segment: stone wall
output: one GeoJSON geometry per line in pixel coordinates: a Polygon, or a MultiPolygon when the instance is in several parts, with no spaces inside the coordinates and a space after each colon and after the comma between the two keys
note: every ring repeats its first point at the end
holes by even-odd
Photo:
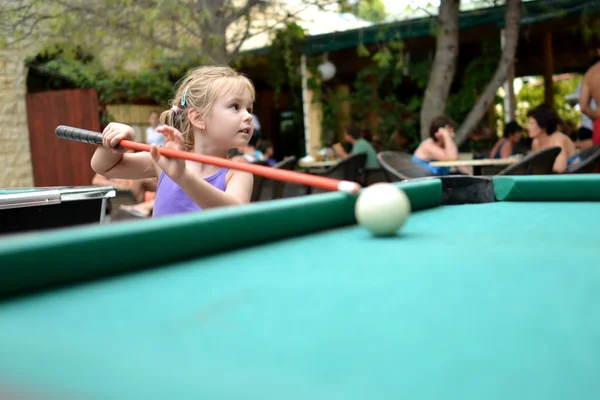
{"type": "Polygon", "coordinates": [[[26,101],[26,90],[27,68],[24,62],[24,57],[15,51],[0,50],[0,188],[33,187],[33,175],[30,151],[26,101]]]}

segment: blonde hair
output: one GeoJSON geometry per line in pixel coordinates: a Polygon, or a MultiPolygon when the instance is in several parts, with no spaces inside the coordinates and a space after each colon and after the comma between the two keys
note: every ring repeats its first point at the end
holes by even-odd
{"type": "Polygon", "coordinates": [[[180,82],[175,96],[170,103],[172,107],[161,114],[160,119],[161,124],[172,126],[182,133],[186,151],[193,150],[194,143],[193,126],[189,120],[187,112],[190,107],[196,109],[203,117],[207,115],[227,84],[232,84],[231,91],[249,90],[253,102],[255,99],[255,89],[253,84],[246,76],[227,66],[203,66],[191,69],[180,82]]]}

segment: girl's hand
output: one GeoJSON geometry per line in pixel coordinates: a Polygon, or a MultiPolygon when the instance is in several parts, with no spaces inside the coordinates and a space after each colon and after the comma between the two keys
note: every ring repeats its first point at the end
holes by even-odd
{"type": "Polygon", "coordinates": [[[111,149],[117,153],[124,153],[128,151],[128,149],[120,149],[114,148],[119,144],[121,140],[129,140],[133,141],[135,138],[135,133],[131,127],[127,125],[113,122],[114,123],[109,123],[102,133],[102,138],[103,146],[107,148],[111,149]]]}
{"type": "MultiPolygon", "coordinates": [[[[158,153],[157,145],[151,145],[151,155],[158,166],[174,181],[183,175],[185,168],[185,160],[176,158],[172,158],[164,156],[158,153]]],[[[165,148],[183,151],[185,149],[182,134],[176,129],[170,126],[161,126],[155,130],[165,136],[165,148]]]]}

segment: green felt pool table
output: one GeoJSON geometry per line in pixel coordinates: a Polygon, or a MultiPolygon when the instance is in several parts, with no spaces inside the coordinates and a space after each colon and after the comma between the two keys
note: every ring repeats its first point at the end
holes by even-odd
{"type": "Polygon", "coordinates": [[[329,193],[145,221],[132,221],[20,235],[0,241],[0,392],[56,399],[487,399],[598,399],[600,395],[600,244],[600,175],[426,179],[396,184],[407,192],[414,210],[398,237],[376,239],[356,224],[353,212],[355,197],[340,193],[329,193]]]}

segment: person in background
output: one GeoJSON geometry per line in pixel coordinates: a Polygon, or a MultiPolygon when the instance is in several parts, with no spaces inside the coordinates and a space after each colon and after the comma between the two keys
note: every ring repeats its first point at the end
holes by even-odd
{"type": "MultiPolygon", "coordinates": [[[[129,190],[132,194],[136,203],[133,205],[120,205],[119,209],[128,214],[140,217],[146,217],[150,215],[153,207],[153,201],[149,202],[155,193],[157,186],[157,180],[153,178],[135,180],[108,178],[96,173],[92,181],[92,185],[97,186],[112,186],[119,190],[129,190]]],[[[109,201],[109,207],[106,211],[111,212],[110,207],[113,207],[109,201]]]]}
{"type": "Polygon", "coordinates": [[[336,156],[340,158],[345,158],[353,154],[364,153],[367,155],[365,167],[371,169],[381,168],[376,157],[376,152],[371,143],[361,136],[361,130],[357,127],[349,124],[344,131],[344,142],[352,144],[352,150],[348,154],[341,143],[337,143],[333,145],[333,149],[336,156]]]}
{"type": "Polygon", "coordinates": [[[273,145],[271,141],[266,139],[262,139],[264,140],[260,140],[257,146],[258,151],[260,151],[263,155],[265,160],[272,166],[276,164],[276,161],[274,157],[274,150],[273,145]]]}
{"type": "Polygon", "coordinates": [[[600,144],[600,109],[597,108],[600,104],[600,34],[596,39],[597,42],[595,52],[593,55],[592,66],[588,69],[584,75],[581,87],[580,96],[580,101],[579,101],[582,113],[592,121],[592,140],[593,144],[600,144]]]}
{"type": "Polygon", "coordinates": [[[547,105],[543,104],[533,109],[528,112],[528,119],[527,128],[530,136],[533,140],[532,145],[532,151],[534,152],[553,147],[559,147],[561,150],[554,163],[553,168],[554,173],[565,173],[574,166],[578,164],[581,160],[575,145],[567,135],[557,131],[559,118],[555,111],[547,105]]]}
{"type": "Polygon", "coordinates": [[[158,146],[165,146],[165,139],[164,135],[155,130],[162,126],[159,121],[159,113],[155,111],[151,111],[148,121],[150,125],[146,131],[146,143],[150,144],[154,144],[158,146]]]}
{"type": "MultiPolygon", "coordinates": [[[[433,161],[455,161],[459,159],[459,155],[457,147],[454,141],[455,133],[454,128],[456,123],[448,116],[442,115],[433,119],[430,126],[430,137],[422,141],[414,153],[412,158],[413,162],[421,165],[427,169],[434,175],[449,175],[452,169],[448,167],[436,167],[429,164],[433,161]]],[[[461,173],[470,174],[470,170],[460,169],[461,173]]]]}
{"type": "Polygon", "coordinates": [[[403,152],[407,150],[407,146],[408,140],[405,136],[403,136],[399,128],[393,131],[389,138],[386,146],[384,147],[388,150],[393,151],[398,151],[403,152]]]}
{"type": "Polygon", "coordinates": [[[255,113],[251,113],[253,126],[254,128],[254,134],[258,137],[260,138],[262,133],[261,129],[261,125],[259,120],[256,114],[255,113]]]}
{"type": "Polygon", "coordinates": [[[100,174],[96,173],[92,181],[92,185],[97,186],[112,186],[118,190],[129,190],[133,195],[137,203],[144,201],[146,192],[156,192],[157,182],[156,178],[138,179],[124,179],[108,178],[100,174]]]}
{"type": "Polygon", "coordinates": [[[239,150],[242,156],[249,162],[264,161],[265,157],[263,153],[257,148],[257,146],[259,139],[259,135],[253,135],[247,144],[247,145],[240,147],[239,150]]]}
{"type": "Polygon", "coordinates": [[[503,137],[498,140],[490,152],[490,158],[497,159],[510,157],[517,154],[516,146],[521,140],[523,129],[516,121],[512,121],[505,125],[503,137]]]}

